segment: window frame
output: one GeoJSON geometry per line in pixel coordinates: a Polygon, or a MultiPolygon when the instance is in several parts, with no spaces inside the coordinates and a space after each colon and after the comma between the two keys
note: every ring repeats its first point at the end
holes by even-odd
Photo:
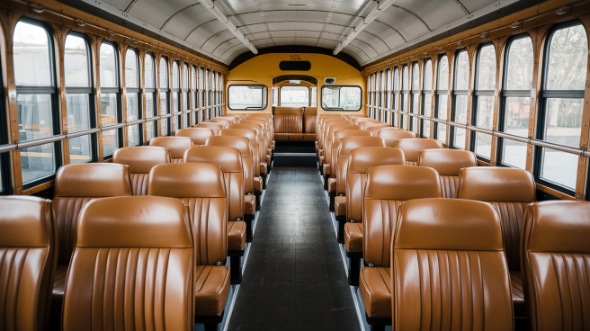
{"type": "MultiPolygon", "coordinates": [[[[323,110],[328,111],[353,112],[357,112],[361,110],[362,108],[362,87],[357,85],[323,85],[320,92],[321,98],[320,102],[323,110]],[[352,109],[346,110],[341,108],[337,108],[329,107],[328,108],[324,107],[323,94],[324,87],[325,88],[333,88],[338,86],[339,90],[339,95],[340,96],[340,89],[344,87],[351,87],[358,88],[360,91],[359,109],[352,109]]],[[[340,97],[339,97],[339,101],[338,104],[340,104],[340,97]]]]}
{"type": "Polygon", "coordinates": [[[450,121],[450,135],[449,139],[450,141],[449,145],[455,148],[466,149],[467,137],[468,134],[467,129],[461,126],[467,126],[469,122],[468,120],[469,110],[469,92],[471,84],[471,78],[469,74],[470,66],[469,52],[463,48],[456,50],[454,58],[452,85],[451,117],[450,121]],[[465,67],[467,79],[465,89],[457,89],[460,67],[458,64],[461,54],[465,54],[467,67],[465,67]],[[457,120],[457,99],[461,96],[465,96],[465,119],[464,123],[457,120]],[[464,142],[462,146],[456,146],[456,135],[459,130],[464,130],[464,142]]]}
{"type": "Polygon", "coordinates": [[[114,153],[117,148],[121,148],[124,144],[123,139],[123,128],[119,125],[123,123],[122,114],[122,103],[121,90],[122,92],[121,75],[120,50],[116,42],[108,40],[103,40],[100,45],[98,50],[99,58],[100,56],[102,45],[110,45],[114,50],[114,57],[116,70],[116,85],[118,86],[112,87],[113,86],[104,87],[100,78],[101,76],[101,67],[99,64],[99,70],[98,77],[100,84],[101,108],[101,112],[100,116],[102,117],[102,97],[106,94],[115,94],[116,96],[117,109],[116,116],[116,122],[113,124],[107,125],[105,126],[101,119],[101,129],[103,136],[102,153],[103,151],[103,159],[111,159],[114,153]],[[105,154],[104,143],[104,133],[108,131],[115,131],[117,140],[112,154],[105,154]]]}
{"type": "Polygon", "coordinates": [[[141,87],[142,87],[141,80],[141,74],[142,70],[140,58],[140,52],[137,48],[127,47],[125,54],[125,74],[127,75],[127,53],[131,51],[135,53],[135,63],[137,70],[137,77],[135,77],[137,82],[137,87],[127,87],[127,76],[125,80],[125,88],[127,99],[127,103],[126,107],[127,111],[127,117],[124,121],[128,124],[127,128],[128,132],[132,126],[137,126],[139,133],[139,140],[137,145],[131,145],[129,137],[129,134],[127,134],[127,146],[139,146],[143,145],[144,141],[143,132],[143,103],[142,101],[143,99],[141,87]],[[137,119],[129,122],[129,110],[128,97],[130,93],[137,94],[138,109],[137,110],[137,119]],[[134,124],[129,125],[129,123],[138,123],[134,124]]]}
{"type": "MultiPolygon", "coordinates": [[[[498,89],[497,83],[498,65],[498,56],[496,47],[497,46],[490,42],[479,44],[475,54],[473,96],[472,104],[471,125],[475,127],[492,131],[494,130],[494,117],[496,106],[496,92],[498,89]],[[480,63],[480,57],[483,48],[491,46],[493,50],[495,59],[494,82],[494,89],[492,90],[479,89],[480,63]],[[477,120],[480,110],[478,106],[479,97],[493,97],[492,112],[492,117],[490,127],[486,128],[478,126],[477,120]]],[[[493,155],[493,141],[491,143],[490,152],[490,156],[489,158],[477,153],[477,135],[488,135],[492,141],[493,139],[492,135],[485,133],[472,130],[470,134],[471,143],[469,150],[473,152],[479,160],[490,163],[493,155]]]]}
{"type": "Polygon", "coordinates": [[[260,84],[230,84],[228,87],[228,108],[232,111],[250,111],[263,110],[267,108],[268,104],[268,88],[266,85],[260,84]],[[229,90],[235,86],[243,86],[262,87],[262,103],[261,107],[249,108],[251,107],[241,108],[232,108],[230,105],[230,100],[229,102],[230,95],[229,90]]]}
{"type": "Polygon", "coordinates": [[[434,81],[433,68],[433,62],[432,58],[427,58],[423,60],[422,67],[422,88],[420,94],[421,101],[420,108],[420,136],[423,137],[428,138],[431,136],[433,127],[431,119],[434,113],[432,100],[433,96],[433,85],[434,81]],[[430,99],[429,106],[430,104],[429,114],[426,114],[426,110],[425,106],[427,97],[430,99]],[[430,86],[426,87],[426,75],[430,75],[430,86]],[[424,136],[425,128],[425,123],[428,123],[428,136],[424,136]],[[430,63],[430,70],[426,70],[427,68],[427,63],[430,63]]]}

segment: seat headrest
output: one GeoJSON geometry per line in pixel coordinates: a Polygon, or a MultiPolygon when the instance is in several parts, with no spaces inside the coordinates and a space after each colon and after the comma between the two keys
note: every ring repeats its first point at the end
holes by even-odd
{"type": "Polygon", "coordinates": [[[460,183],[458,191],[458,198],[467,199],[498,202],[534,202],[536,199],[535,185],[533,177],[529,172],[521,169],[501,167],[471,167],[467,168],[463,168],[460,173],[460,183]]]}
{"type": "Polygon", "coordinates": [[[218,165],[210,163],[194,163],[175,163],[158,165],[153,168],[149,175],[148,190],[148,195],[162,196],[180,198],[221,198],[226,197],[226,193],[224,179],[222,170],[218,165]]]}
{"type": "Polygon", "coordinates": [[[545,202],[533,203],[528,206],[525,236],[527,236],[528,245],[525,249],[528,251],[545,252],[572,253],[586,254],[590,253],[590,202],[586,201],[543,201],[545,202]]]}
{"type": "Polygon", "coordinates": [[[210,121],[221,124],[223,128],[227,128],[231,123],[231,121],[223,118],[216,117],[211,119],[210,120],[210,121]]]}
{"type": "Polygon", "coordinates": [[[209,122],[201,122],[194,127],[199,128],[207,128],[212,130],[214,135],[218,135],[221,130],[223,129],[223,125],[219,124],[221,123],[209,122]]]}
{"type": "Polygon", "coordinates": [[[473,152],[465,150],[440,148],[441,149],[428,149],[421,152],[418,165],[431,167],[438,171],[439,175],[446,176],[458,176],[461,168],[477,166],[477,160],[475,155],[473,152]]]}
{"type": "Polygon", "coordinates": [[[338,123],[330,124],[328,124],[329,128],[328,127],[329,132],[331,129],[332,133],[333,135],[334,133],[335,132],[340,130],[355,129],[360,129],[360,125],[359,127],[358,125],[346,122],[340,123],[336,122],[338,123]]]}
{"type": "Polygon", "coordinates": [[[97,163],[87,163],[83,164],[73,164],[65,165],[59,168],[56,174],[54,196],[59,197],[107,197],[132,195],[132,191],[129,174],[129,166],[121,164],[97,163]]]}
{"type": "Polygon", "coordinates": [[[415,167],[400,165],[381,165],[370,168],[367,173],[367,181],[364,194],[365,199],[390,200],[406,200],[426,198],[436,198],[441,197],[441,192],[439,176],[437,172],[433,169],[428,167],[415,167]]]}
{"type": "Polygon", "coordinates": [[[398,226],[395,233],[394,247],[404,249],[445,250],[491,251],[503,251],[503,244],[499,216],[496,210],[491,204],[479,201],[454,199],[431,198],[405,201],[399,213],[398,226]]]}
{"type": "Polygon", "coordinates": [[[192,243],[190,227],[184,216],[184,206],[181,200],[163,197],[141,196],[133,197],[116,197],[94,200],[85,205],[81,211],[77,232],[76,247],[138,247],[147,248],[151,247],[192,248],[192,243]]]}
{"type": "Polygon", "coordinates": [[[231,147],[236,149],[241,152],[242,157],[252,157],[252,151],[250,141],[250,139],[244,137],[238,136],[223,135],[225,136],[214,136],[209,138],[204,146],[224,146],[231,147]]]}
{"type": "Polygon", "coordinates": [[[404,156],[402,151],[396,148],[386,147],[360,147],[351,151],[349,159],[348,170],[349,173],[366,173],[370,167],[381,165],[395,164],[400,165],[404,165],[404,156]]]}
{"type": "Polygon", "coordinates": [[[308,115],[316,115],[317,113],[317,107],[306,107],[305,110],[305,114],[308,115]]]}
{"type": "Polygon", "coordinates": [[[400,139],[397,144],[397,147],[403,150],[407,161],[417,162],[419,158],[420,152],[427,149],[434,149],[443,147],[441,143],[438,140],[426,138],[407,138],[405,139],[400,139]]]}
{"type": "Polygon", "coordinates": [[[340,156],[344,156],[349,155],[352,150],[360,147],[385,147],[384,141],[380,138],[376,137],[370,136],[354,136],[346,137],[342,138],[340,142],[339,153],[340,156]]]}
{"type": "Polygon", "coordinates": [[[301,107],[285,107],[277,106],[279,107],[274,107],[274,114],[294,114],[299,115],[297,114],[302,114],[303,110],[303,108],[301,107]]]}
{"type": "Polygon", "coordinates": [[[401,139],[411,138],[415,138],[416,137],[416,133],[412,131],[408,131],[396,128],[394,128],[388,129],[390,128],[386,129],[387,130],[382,129],[379,131],[378,136],[387,142],[388,141],[394,141],[396,142],[401,139]]]}
{"type": "Polygon", "coordinates": [[[184,162],[196,162],[213,163],[221,167],[224,173],[242,173],[243,171],[241,153],[236,149],[231,147],[221,146],[202,146],[190,148],[186,151],[184,157],[184,162]]]}
{"type": "Polygon", "coordinates": [[[333,139],[334,143],[339,143],[344,137],[353,136],[371,136],[371,133],[368,131],[357,129],[339,129],[334,132],[333,139]]]}
{"type": "Polygon", "coordinates": [[[176,136],[181,136],[188,137],[192,140],[194,144],[199,145],[204,145],[208,138],[214,135],[214,133],[212,129],[201,127],[196,127],[192,128],[188,128],[182,129],[176,131],[176,136]]]}
{"type": "Polygon", "coordinates": [[[170,156],[168,151],[166,148],[158,146],[138,146],[136,147],[126,147],[115,150],[113,157],[113,162],[115,163],[128,165],[130,173],[134,174],[141,173],[148,174],[152,167],[158,164],[170,163],[170,156]]]}
{"type": "Polygon", "coordinates": [[[150,146],[159,146],[167,148],[169,152],[171,158],[182,158],[185,151],[193,146],[192,140],[188,137],[178,136],[164,136],[160,137],[155,137],[150,140],[150,146]]]}
{"type": "Polygon", "coordinates": [[[48,247],[51,243],[52,239],[52,229],[48,227],[52,224],[53,214],[52,204],[51,200],[28,196],[2,196],[0,199],[0,247],[48,247]]]}
{"type": "Polygon", "coordinates": [[[255,141],[257,136],[257,134],[255,130],[246,128],[234,128],[233,125],[229,127],[231,128],[221,130],[220,132],[220,136],[235,136],[248,138],[251,141],[255,141]]]}
{"type": "Polygon", "coordinates": [[[381,122],[373,122],[367,121],[360,123],[360,125],[361,129],[366,130],[370,129],[369,128],[378,126],[379,127],[385,127],[389,126],[388,124],[381,122]]]}

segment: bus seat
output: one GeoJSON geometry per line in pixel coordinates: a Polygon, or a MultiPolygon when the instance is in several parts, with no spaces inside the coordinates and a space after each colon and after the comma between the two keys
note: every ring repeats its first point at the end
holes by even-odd
{"type": "Polygon", "coordinates": [[[459,175],[461,168],[477,166],[477,159],[474,153],[466,150],[440,148],[442,149],[428,149],[421,152],[418,163],[419,166],[425,166],[433,168],[439,173],[443,198],[456,198],[459,184],[459,175]]]}
{"type": "Polygon", "coordinates": [[[401,139],[416,138],[416,134],[414,132],[410,131],[403,130],[398,128],[394,128],[385,130],[382,129],[378,132],[378,137],[382,138],[388,147],[398,147],[398,144],[401,139]]]}
{"type": "Polygon", "coordinates": [[[175,134],[177,136],[185,137],[189,137],[192,141],[194,146],[201,146],[205,144],[206,140],[210,137],[214,135],[214,131],[209,128],[201,127],[194,127],[192,128],[188,128],[177,130],[175,134]]]}
{"type": "Polygon", "coordinates": [[[192,140],[188,137],[176,136],[163,136],[161,137],[156,137],[152,138],[149,142],[150,146],[158,146],[167,148],[169,152],[170,156],[170,163],[179,163],[183,162],[184,154],[185,151],[193,146],[192,140]]]}
{"type": "Polygon", "coordinates": [[[404,139],[400,139],[397,144],[397,147],[403,151],[406,158],[406,165],[413,166],[417,166],[420,154],[424,150],[429,149],[433,149],[442,148],[443,146],[438,140],[427,138],[408,138],[404,139]]]}
{"type": "Polygon", "coordinates": [[[193,127],[200,128],[206,128],[212,130],[214,136],[215,135],[219,135],[219,132],[223,129],[223,125],[216,122],[207,121],[199,123],[193,127]]]}
{"type": "Polygon", "coordinates": [[[158,164],[170,163],[170,159],[169,152],[166,148],[157,146],[138,146],[136,147],[126,147],[115,150],[113,157],[113,163],[123,164],[129,166],[129,170],[132,186],[133,195],[140,196],[147,195],[147,185],[149,173],[152,167],[158,164]]]}
{"type": "Polygon", "coordinates": [[[397,227],[391,249],[392,253],[390,265],[392,296],[392,311],[393,321],[392,330],[416,330],[427,323],[431,329],[511,330],[513,326],[513,315],[510,303],[510,281],[503,253],[501,225],[496,211],[489,203],[454,199],[419,199],[405,202],[401,208],[397,227]]]}
{"type": "Polygon", "coordinates": [[[299,107],[275,107],[274,110],[273,124],[274,128],[274,140],[277,141],[302,140],[303,138],[302,132],[303,128],[303,108],[299,107]]]}

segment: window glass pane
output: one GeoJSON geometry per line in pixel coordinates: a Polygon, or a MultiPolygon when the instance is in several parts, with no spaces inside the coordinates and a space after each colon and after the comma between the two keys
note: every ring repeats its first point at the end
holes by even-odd
{"type": "Polygon", "coordinates": [[[476,86],[477,90],[495,90],[496,86],[496,59],[495,50],[493,45],[487,45],[480,48],[478,55],[477,70],[477,79],[476,86]]]}
{"type": "Polygon", "coordinates": [[[588,50],[587,37],[583,26],[580,24],[557,30],[552,34],[549,49],[548,59],[546,89],[553,90],[584,90],[586,78],[586,71],[588,55],[588,50]]]}
{"type": "Polygon", "coordinates": [[[448,97],[446,93],[438,95],[437,114],[437,118],[442,120],[446,120],[447,118],[447,103],[448,97]]]}
{"type": "Polygon", "coordinates": [[[172,88],[174,89],[178,89],[179,87],[180,79],[179,70],[179,66],[177,61],[174,61],[173,63],[172,78],[172,88]]]}
{"type": "Polygon", "coordinates": [[[149,141],[153,138],[155,137],[155,127],[154,125],[155,121],[147,121],[145,125],[146,125],[146,140],[149,141]]]}
{"type": "Polygon", "coordinates": [[[449,73],[448,58],[445,54],[445,56],[442,56],[439,60],[438,67],[437,88],[439,90],[448,90],[448,81],[449,73]]]}
{"type": "Polygon", "coordinates": [[[533,54],[531,37],[525,37],[523,38],[515,39],[509,44],[508,55],[508,63],[506,69],[506,81],[505,90],[530,90],[532,86],[533,54]]]}
{"type": "Polygon", "coordinates": [[[524,137],[528,136],[528,126],[530,110],[530,97],[507,97],[505,100],[504,132],[524,137]]]}
{"type": "Polygon", "coordinates": [[[422,123],[422,137],[430,137],[430,131],[431,121],[429,120],[423,120],[422,123]]]}
{"type": "Polygon", "coordinates": [[[455,70],[455,90],[468,90],[469,80],[469,67],[467,51],[460,51],[457,55],[455,70]]]}
{"type": "Polygon", "coordinates": [[[494,96],[477,96],[477,109],[476,126],[481,128],[492,129],[493,121],[493,116],[494,96]]]}
{"type": "Polygon", "coordinates": [[[443,143],[446,143],[446,125],[443,123],[437,123],[437,139],[443,143]]]}
{"type": "Polygon", "coordinates": [[[455,98],[455,105],[454,122],[460,123],[463,124],[467,124],[467,95],[456,95],[455,98]]]}
{"type": "Polygon", "coordinates": [[[134,121],[140,119],[139,95],[138,93],[128,92],[127,95],[127,121],[134,121]]]}
{"type": "Polygon", "coordinates": [[[480,156],[490,159],[491,155],[491,146],[492,136],[487,134],[477,132],[476,134],[475,153],[480,156]]]}
{"type": "Polygon", "coordinates": [[[116,51],[113,45],[107,43],[103,43],[100,48],[100,77],[101,87],[105,88],[112,87],[118,87],[118,73],[116,59],[116,51]]]}
{"type": "Polygon", "coordinates": [[[392,108],[394,110],[398,110],[399,104],[398,106],[399,98],[398,100],[399,92],[399,69],[396,67],[394,71],[393,87],[394,91],[393,101],[392,108]]]}
{"type": "MultiPolygon", "coordinates": [[[[230,109],[262,109],[266,107],[266,87],[262,85],[230,85],[228,89],[228,104],[230,109]]],[[[274,87],[273,93],[279,91],[274,87]]],[[[272,100],[276,102],[276,95],[272,100]]]]}
{"type": "Polygon", "coordinates": [[[322,86],[322,108],[329,110],[360,110],[361,106],[361,89],[357,86],[322,86]]]}
{"type": "Polygon", "coordinates": [[[424,65],[423,82],[423,90],[427,91],[431,91],[432,89],[432,62],[429,58],[425,63],[424,65]]]}
{"type": "Polygon", "coordinates": [[[524,169],[526,165],[527,145],[526,143],[519,142],[507,139],[503,139],[502,162],[504,164],[524,169]]]}
{"type": "Polygon", "coordinates": [[[159,66],[160,72],[160,78],[159,87],[162,88],[168,88],[168,63],[166,59],[162,57],[160,60],[160,68],[159,66]]]}
{"type": "Polygon", "coordinates": [[[90,66],[88,47],[85,39],[79,36],[71,34],[67,36],[65,44],[64,64],[65,78],[65,83],[67,87],[90,87],[90,74],[89,70],[90,66]]]}
{"type": "Polygon", "coordinates": [[[423,97],[422,104],[422,110],[423,108],[422,114],[429,117],[431,116],[432,104],[432,94],[430,93],[425,93],[423,97]]]}
{"type": "Polygon", "coordinates": [[[101,104],[102,110],[101,108],[102,127],[112,125],[117,123],[117,116],[118,110],[117,93],[102,93],[101,98],[101,104]]]}
{"type": "Polygon", "coordinates": [[[19,138],[20,142],[53,136],[52,103],[52,99],[50,94],[19,94],[17,99],[19,126],[19,138]]]}
{"type": "Polygon", "coordinates": [[[545,140],[552,143],[578,148],[580,144],[581,127],[583,107],[583,99],[555,99],[551,98],[546,100],[545,136],[545,140]]]}
{"type": "Polygon", "coordinates": [[[21,21],[16,24],[13,39],[13,56],[15,75],[15,81],[17,86],[53,86],[50,60],[51,58],[49,44],[49,37],[47,31],[41,26],[21,21]]]}
{"type": "Polygon", "coordinates": [[[420,75],[420,71],[418,63],[414,63],[412,67],[412,90],[416,91],[419,90],[420,75]]]}
{"type": "Polygon", "coordinates": [[[137,53],[132,49],[128,49],[126,53],[125,67],[126,79],[126,88],[139,88],[139,75],[138,60],[137,53]]]}
{"type": "Polygon", "coordinates": [[[154,60],[153,58],[150,54],[146,54],[145,59],[145,87],[148,88],[155,88],[155,75],[154,60]]]}
{"type": "Polygon", "coordinates": [[[280,94],[281,106],[290,107],[305,107],[309,105],[309,88],[304,86],[284,86],[280,88],[280,94]]]}
{"type": "Polygon", "coordinates": [[[20,151],[21,158],[22,174],[23,183],[25,185],[34,181],[54,174],[56,170],[54,143],[52,143],[26,148],[22,148],[20,151]]]}
{"type": "Polygon", "coordinates": [[[403,66],[402,77],[402,88],[405,92],[406,91],[409,89],[409,74],[407,65],[405,65],[403,66]]]}
{"type": "Polygon", "coordinates": [[[71,94],[66,94],[67,106],[67,117],[68,131],[69,133],[90,129],[90,109],[89,94],[71,94]]]}
{"type": "Polygon", "coordinates": [[[135,146],[140,145],[140,126],[139,124],[137,125],[129,126],[127,127],[128,141],[128,145],[131,146],[135,146]]]}
{"type": "Polygon", "coordinates": [[[118,147],[119,145],[118,140],[119,142],[118,132],[117,128],[112,130],[104,131],[103,134],[103,152],[105,157],[111,156],[118,147]]]}
{"type": "Polygon", "coordinates": [[[562,152],[547,148],[542,149],[542,157],[540,177],[553,183],[567,187],[573,190],[575,190],[578,160],[578,155],[562,152]]]}
{"type": "Polygon", "coordinates": [[[160,107],[161,115],[168,114],[170,113],[168,95],[169,94],[165,92],[161,92],[160,95],[160,107]]]}
{"type": "Polygon", "coordinates": [[[173,92],[172,95],[172,108],[174,113],[176,113],[180,111],[179,94],[178,92],[173,92]]]}
{"type": "Polygon", "coordinates": [[[155,103],[154,98],[155,97],[154,93],[147,93],[145,94],[146,100],[145,108],[146,110],[146,118],[153,118],[156,114],[155,112],[154,101],[155,103]]]}
{"type": "Polygon", "coordinates": [[[454,135],[453,144],[453,146],[457,148],[464,149],[465,147],[465,137],[466,129],[462,128],[455,127],[453,131],[454,135]]]}
{"type": "Polygon", "coordinates": [[[92,153],[91,155],[92,148],[91,135],[87,135],[83,136],[69,139],[69,146],[70,162],[71,164],[86,163],[92,161],[92,153]]]}
{"type": "Polygon", "coordinates": [[[418,92],[412,94],[412,100],[411,109],[411,113],[416,114],[418,113],[419,99],[420,95],[419,96],[418,92]]]}
{"type": "Polygon", "coordinates": [[[183,69],[183,73],[184,77],[183,82],[183,89],[187,90],[190,88],[189,81],[189,68],[187,64],[185,63],[184,62],[183,69]]]}

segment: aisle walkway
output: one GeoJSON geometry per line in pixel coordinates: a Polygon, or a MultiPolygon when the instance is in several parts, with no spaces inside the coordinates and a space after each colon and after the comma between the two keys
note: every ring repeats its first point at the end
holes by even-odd
{"type": "Polygon", "coordinates": [[[341,257],[318,172],[315,168],[307,168],[279,167],[275,166],[272,171],[259,217],[254,239],[228,330],[360,330],[349,287],[342,264],[341,257]]]}

